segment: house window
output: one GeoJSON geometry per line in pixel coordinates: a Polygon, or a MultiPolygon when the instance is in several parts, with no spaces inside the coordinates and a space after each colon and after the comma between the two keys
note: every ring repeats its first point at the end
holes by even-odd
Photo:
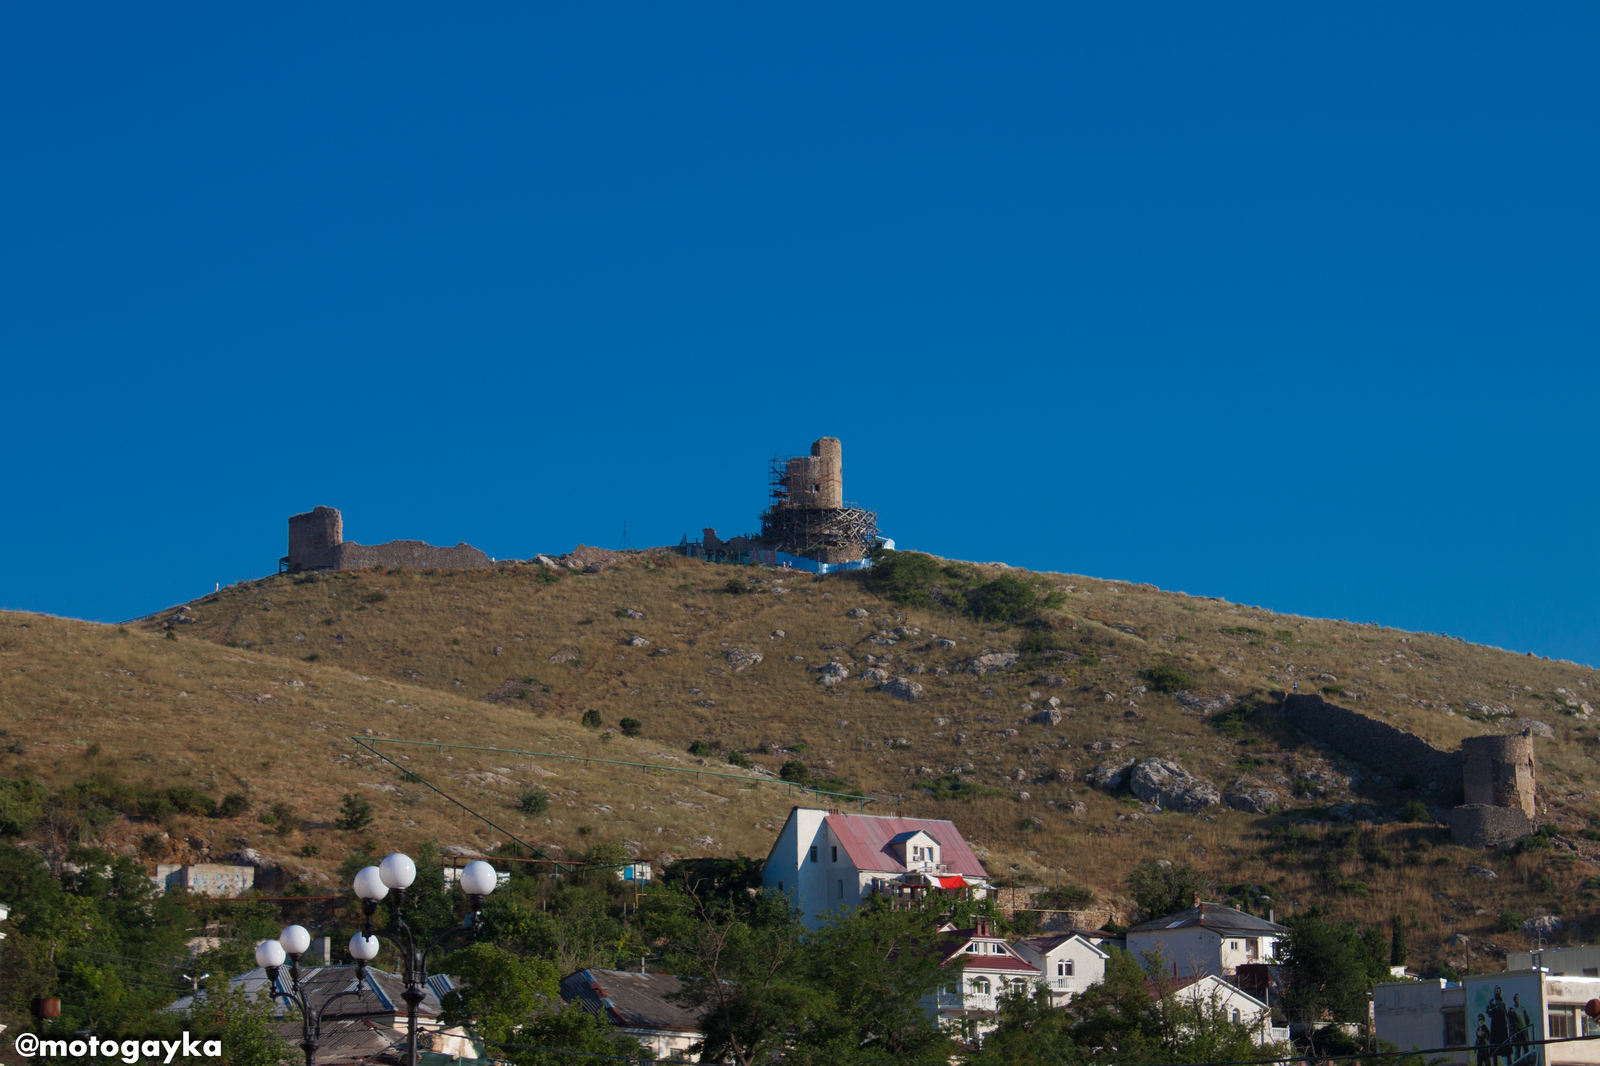
{"type": "Polygon", "coordinates": [[[1232,1020],[1234,1024],[1240,1024],[1242,1019],[1241,1013],[1238,1009],[1234,1009],[1232,1013],[1232,1020]]]}
{"type": "Polygon", "coordinates": [[[1463,1047],[1467,1045],[1466,1011],[1462,1010],[1444,1011],[1444,1023],[1445,1029],[1444,1044],[1448,1047],[1463,1047]]]}
{"type": "Polygon", "coordinates": [[[1024,994],[1027,982],[1020,978],[1011,979],[1012,990],[1018,994],[1024,994]]]}
{"type": "Polygon", "coordinates": [[[988,978],[980,976],[973,979],[970,983],[970,990],[976,994],[987,995],[991,993],[991,986],[988,978]]]}
{"type": "Polygon", "coordinates": [[[978,945],[974,943],[969,943],[966,947],[966,952],[971,953],[978,953],[980,949],[978,945]]]}
{"type": "Polygon", "coordinates": [[[1236,951],[1239,950],[1239,941],[1230,941],[1230,950],[1236,951]]]}
{"type": "Polygon", "coordinates": [[[784,891],[784,884],[781,880],[778,884],[778,888],[781,895],[784,891]]]}
{"type": "Polygon", "coordinates": [[[1548,1016],[1549,1031],[1548,1035],[1550,1039],[1568,1038],[1573,1036],[1573,1017],[1570,1011],[1551,1012],[1548,1016]]]}
{"type": "Polygon", "coordinates": [[[813,863],[818,862],[818,849],[815,845],[809,848],[809,860],[813,863]]]}
{"type": "Polygon", "coordinates": [[[1600,968],[1582,968],[1582,976],[1587,977],[1600,977],[1600,968]]]}
{"type": "Polygon", "coordinates": [[[844,897],[844,883],[842,879],[837,882],[838,888],[838,898],[842,900],[844,897]]]}
{"type": "Polygon", "coordinates": [[[1058,976],[1067,977],[1074,975],[1074,962],[1071,960],[1059,960],[1057,964],[1057,970],[1058,976]]]}
{"type": "Polygon", "coordinates": [[[993,954],[1005,954],[1005,947],[1001,944],[995,943],[991,945],[991,950],[993,954]]]}
{"type": "Polygon", "coordinates": [[[831,861],[836,863],[838,860],[838,850],[837,846],[831,846],[831,861]]]}

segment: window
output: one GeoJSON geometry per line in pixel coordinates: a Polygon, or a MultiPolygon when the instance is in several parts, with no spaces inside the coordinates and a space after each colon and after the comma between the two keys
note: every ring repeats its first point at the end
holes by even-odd
{"type": "Polygon", "coordinates": [[[1600,968],[1582,968],[1582,976],[1587,977],[1600,977],[1600,968]]]}
{"type": "Polygon", "coordinates": [[[978,953],[980,949],[976,943],[967,943],[965,950],[969,953],[978,953]]]}
{"type": "Polygon", "coordinates": [[[818,862],[818,849],[815,845],[809,848],[809,860],[813,863],[818,862]]]}
{"type": "Polygon", "coordinates": [[[842,900],[844,897],[844,883],[842,879],[837,882],[838,898],[842,900]]]}
{"type": "Polygon", "coordinates": [[[1067,977],[1074,975],[1074,962],[1071,960],[1059,960],[1057,963],[1057,972],[1058,976],[1067,977]]]}
{"type": "Polygon", "coordinates": [[[1574,1036],[1573,1016],[1570,1011],[1550,1012],[1548,1016],[1549,1030],[1548,1035],[1550,1039],[1568,1038],[1574,1036]]]}
{"type": "Polygon", "coordinates": [[[1022,978],[1013,978],[1011,981],[1012,990],[1016,993],[1021,994],[1025,993],[1026,983],[1022,978]]]}
{"type": "Polygon", "coordinates": [[[781,895],[784,891],[784,884],[781,880],[778,884],[778,889],[781,895]]]}
{"type": "Polygon", "coordinates": [[[1242,1020],[1241,1011],[1235,1008],[1232,1013],[1232,1022],[1235,1024],[1240,1024],[1242,1020]]]}
{"type": "Polygon", "coordinates": [[[1466,1011],[1462,1010],[1444,1011],[1444,1025],[1445,1029],[1444,1044],[1449,1047],[1463,1047],[1467,1045],[1466,1011]]]}
{"type": "Polygon", "coordinates": [[[998,943],[994,943],[990,945],[992,954],[1004,954],[1006,953],[1004,945],[998,943]]]}
{"type": "Polygon", "coordinates": [[[1239,950],[1239,941],[1230,941],[1229,946],[1231,950],[1235,951],[1239,950]]]}
{"type": "Polygon", "coordinates": [[[989,978],[980,976],[972,979],[969,985],[971,991],[977,994],[984,995],[990,994],[991,990],[989,978]]]}
{"type": "Polygon", "coordinates": [[[838,850],[837,846],[831,846],[831,861],[836,863],[838,860],[838,850]]]}

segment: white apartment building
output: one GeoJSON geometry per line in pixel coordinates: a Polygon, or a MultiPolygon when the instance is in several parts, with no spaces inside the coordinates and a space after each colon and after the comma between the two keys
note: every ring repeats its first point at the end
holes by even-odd
{"type": "Polygon", "coordinates": [[[945,936],[941,946],[941,965],[952,972],[948,984],[924,1002],[942,1026],[960,1029],[967,1039],[977,1039],[994,1028],[999,997],[1008,991],[1030,992],[1041,979],[1041,972],[994,931],[988,918],[978,918],[973,928],[958,929],[947,923],[937,930],[945,936]]]}

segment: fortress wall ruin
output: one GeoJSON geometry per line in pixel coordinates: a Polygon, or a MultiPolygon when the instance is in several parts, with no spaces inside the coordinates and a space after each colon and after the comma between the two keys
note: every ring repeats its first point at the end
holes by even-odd
{"type": "Polygon", "coordinates": [[[1519,808],[1479,804],[1468,804],[1453,808],[1450,815],[1452,842],[1462,846],[1478,848],[1496,847],[1513,842],[1531,834],[1535,828],[1534,820],[1519,808]]]}
{"type": "Polygon", "coordinates": [[[1315,740],[1327,744],[1343,755],[1381,774],[1391,785],[1411,774],[1419,780],[1422,788],[1434,794],[1439,805],[1451,804],[1460,796],[1463,777],[1463,757],[1461,753],[1438,750],[1415,735],[1328,702],[1317,694],[1292,694],[1285,697],[1279,712],[1281,718],[1315,740]]]}
{"type": "Polygon", "coordinates": [[[314,510],[289,517],[289,552],[279,563],[291,572],[322,569],[358,569],[376,566],[390,567],[454,569],[485,568],[492,566],[492,560],[483,552],[462,542],[453,547],[432,546],[421,541],[399,540],[377,545],[366,545],[342,541],[342,514],[336,509],[318,505],[314,510]]]}

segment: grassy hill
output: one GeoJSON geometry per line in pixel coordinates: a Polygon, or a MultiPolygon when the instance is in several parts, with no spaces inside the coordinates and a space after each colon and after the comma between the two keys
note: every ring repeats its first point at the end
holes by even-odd
{"type": "Polygon", "coordinates": [[[62,785],[95,774],[249,795],[251,812],[229,819],[167,814],[163,824],[119,818],[104,836],[155,861],[188,861],[252,846],[307,880],[327,880],[350,849],[402,847],[427,839],[477,848],[507,838],[354,746],[352,734],[719,770],[739,778],[699,778],[616,765],[447,748],[396,748],[392,757],[526,841],[572,853],[607,839],[642,857],[765,854],[794,797],[774,777],[792,759],[872,797],[871,810],[955,819],[993,875],[1027,885],[1078,884],[1124,918],[1123,878],[1136,863],[1158,857],[1201,867],[1225,896],[1264,910],[1318,905],[1363,921],[1414,920],[1414,954],[1460,965],[1446,938],[1464,932],[1478,950],[1524,946],[1500,913],[1561,915],[1583,940],[1591,914],[1600,811],[1588,794],[1598,737],[1583,705],[1600,692],[1596,671],[1425,634],[1290,616],[1126,582],[958,564],[895,600],[866,574],[814,576],[629,554],[582,573],[516,564],[469,572],[362,571],[274,577],[237,586],[123,628],[13,613],[0,618],[0,775],[62,785]],[[1549,725],[1554,737],[1536,741],[1542,799],[1560,835],[1527,854],[1492,856],[1451,846],[1446,829],[1414,818],[1427,795],[1398,791],[1276,722],[1268,694],[1294,683],[1446,748],[1522,717],[1549,725]],[[1278,791],[1284,810],[1266,816],[1214,806],[1201,813],[1152,812],[1127,793],[1090,789],[1083,773],[1117,754],[1169,758],[1221,788],[1241,778],[1278,791]],[[1002,574],[1022,580],[1045,604],[1029,626],[985,620],[981,591],[1002,574]],[[375,825],[357,833],[332,826],[344,793],[365,795],[376,807],[375,825]],[[920,699],[898,700],[861,676],[876,666],[922,685],[920,699]],[[258,817],[278,801],[309,821],[281,834],[258,817]],[[964,664],[990,653],[1019,654],[1015,667],[978,675],[964,664]],[[538,785],[555,801],[539,816],[517,810],[517,797],[538,785]],[[1053,695],[1067,715],[1053,727],[1029,719],[1053,695]],[[839,661],[851,676],[825,686],[818,668],[839,661]],[[642,723],[639,737],[614,732],[625,717],[642,723]],[[598,712],[604,732],[581,724],[586,711],[598,712]]]}

